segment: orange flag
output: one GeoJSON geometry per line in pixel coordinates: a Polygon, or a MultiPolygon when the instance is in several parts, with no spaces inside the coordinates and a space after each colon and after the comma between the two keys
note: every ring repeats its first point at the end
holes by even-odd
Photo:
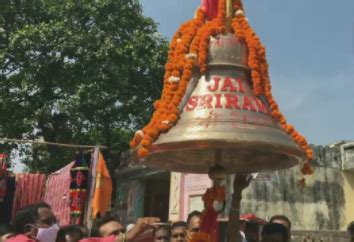
{"type": "Polygon", "coordinates": [[[112,181],[104,159],[102,154],[99,151],[98,164],[97,162],[96,175],[96,179],[95,190],[93,198],[92,207],[92,213],[93,219],[96,219],[98,213],[100,213],[100,215],[104,215],[106,212],[109,206],[111,201],[112,189],[112,181]]]}

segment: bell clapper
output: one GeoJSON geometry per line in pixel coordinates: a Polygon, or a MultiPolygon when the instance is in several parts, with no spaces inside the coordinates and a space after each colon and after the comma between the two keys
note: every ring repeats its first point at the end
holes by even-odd
{"type": "MultiPolygon", "coordinates": [[[[208,174],[210,179],[213,181],[213,185],[212,189],[217,190],[223,190],[225,193],[225,187],[224,182],[227,175],[226,170],[222,167],[218,165],[214,165],[216,166],[211,167],[208,174]]],[[[219,213],[220,213],[225,209],[226,201],[224,200],[223,202],[215,200],[213,203],[213,209],[219,213]]],[[[216,157],[219,156],[220,156],[221,152],[216,152],[216,157]]]]}

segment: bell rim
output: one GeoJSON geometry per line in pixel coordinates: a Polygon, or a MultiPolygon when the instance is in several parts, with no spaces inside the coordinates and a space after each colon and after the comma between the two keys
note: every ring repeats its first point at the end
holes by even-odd
{"type": "MultiPolygon", "coordinates": [[[[252,173],[257,172],[273,172],[277,170],[281,170],[288,169],[297,165],[307,158],[305,154],[295,143],[293,147],[281,145],[282,144],[257,143],[253,142],[251,147],[251,143],[243,142],[221,142],[219,140],[212,142],[209,141],[203,141],[204,145],[200,145],[200,141],[190,141],[173,143],[159,144],[153,144],[149,155],[144,159],[140,159],[139,163],[152,167],[168,171],[188,173],[199,174],[208,174],[209,168],[215,165],[219,165],[225,168],[228,174],[232,174],[240,172],[252,173]],[[247,152],[251,155],[243,155],[245,160],[234,163],[237,164],[244,165],[243,169],[230,166],[230,163],[227,168],[223,162],[210,162],[210,161],[198,166],[188,165],[188,162],[194,163],[193,159],[188,160],[188,156],[192,157],[194,153],[202,153],[210,155],[216,153],[216,150],[221,151],[225,154],[237,153],[239,150],[246,154],[247,152]],[[273,161],[270,158],[269,161],[263,162],[253,162],[253,165],[247,165],[249,156],[253,156],[255,152],[259,154],[263,154],[269,157],[284,157],[284,161],[278,158],[273,161]],[[178,156],[183,156],[185,161],[181,163],[175,160],[178,156]],[[224,148],[229,144],[231,148],[224,148]],[[247,151],[247,146],[249,147],[247,151]]],[[[133,157],[137,158],[137,149],[131,151],[134,153],[133,157]]]]}

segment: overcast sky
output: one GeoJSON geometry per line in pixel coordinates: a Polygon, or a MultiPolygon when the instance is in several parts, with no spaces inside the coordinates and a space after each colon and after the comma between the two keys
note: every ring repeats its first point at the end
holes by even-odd
{"type": "MultiPolygon", "coordinates": [[[[273,94],[278,102],[281,109],[285,114],[289,123],[294,124],[297,129],[308,138],[310,143],[319,144],[328,144],[342,140],[354,140],[354,0],[341,0],[337,1],[321,0],[244,0],[245,10],[251,24],[266,46],[273,88],[273,94]]],[[[201,0],[141,0],[145,15],[152,17],[159,25],[159,31],[166,37],[170,39],[181,23],[191,18],[201,0]]]]}

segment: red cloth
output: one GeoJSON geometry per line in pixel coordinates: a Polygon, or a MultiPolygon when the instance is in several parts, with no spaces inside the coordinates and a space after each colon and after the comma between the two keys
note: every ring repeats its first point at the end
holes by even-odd
{"type": "Polygon", "coordinates": [[[80,242],[114,242],[115,240],[115,236],[113,235],[108,237],[102,238],[86,238],[79,241],[80,242]]]}
{"type": "Polygon", "coordinates": [[[16,189],[14,197],[13,209],[12,213],[13,217],[14,217],[18,210],[28,205],[35,204],[41,202],[44,194],[45,186],[46,176],[42,174],[33,174],[24,173],[16,175],[16,189]]]}
{"type": "Polygon", "coordinates": [[[32,239],[25,235],[18,235],[14,237],[12,237],[6,240],[6,242],[36,242],[36,240],[32,239]]]}
{"type": "MultiPolygon", "coordinates": [[[[7,185],[7,175],[5,172],[4,176],[1,176],[0,174],[0,202],[3,202],[6,195],[7,189],[6,191],[7,185]]],[[[0,171],[1,172],[3,172],[3,170],[0,171]]]]}
{"type": "Polygon", "coordinates": [[[202,0],[201,9],[205,12],[208,19],[209,20],[211,20],[217,17],[218,11],[218,1],[220,0],[202,0]]]}
{"type": "Polygon", "coordinates": [[[254,214],[248,213],[250,214],[244,214],[240,216],[240,220],[251,221],[256,219],[257,217],[256,218],[255,214],[254,214]]]}
{"type": "Polygon", "coordinates": [[[201,232],[203,232],[211,235],[211,239],[213,242],[218,241],[218,224],[217,220],[219,213],[212,209],[205,209],[202,216],[201,225],[201,229],[200,227],[201,232]]]}
{"type": "Polygon", "coordinates": [[[265,224],[268,222],[256,216],[255,214],[250,213],[248,214],[244,214],[240,216],[240,220],[246,221],[250,221],[255,222],[259,224],[265,224]]]}
{"type": "Polygon", "coordinates": [[[53,173],[48,177],[44,197],[44,202],[48,203],[51,207],[53,211],[61,226],[68,225],[70,224],[70,201],[69,197],[70,193],[70,179],[71,181],[70,170],[73,165],[73,161],[71,163],[59,170],[53,173]]]}
{"type": "Polygon", "coordinates": [[[7,171],[7,165],[5,159],[6,159],[6,155],[4,154],[0,154],[0,202],[3,202],[6,195],[7,181],[8,172],[7,171]]]}

